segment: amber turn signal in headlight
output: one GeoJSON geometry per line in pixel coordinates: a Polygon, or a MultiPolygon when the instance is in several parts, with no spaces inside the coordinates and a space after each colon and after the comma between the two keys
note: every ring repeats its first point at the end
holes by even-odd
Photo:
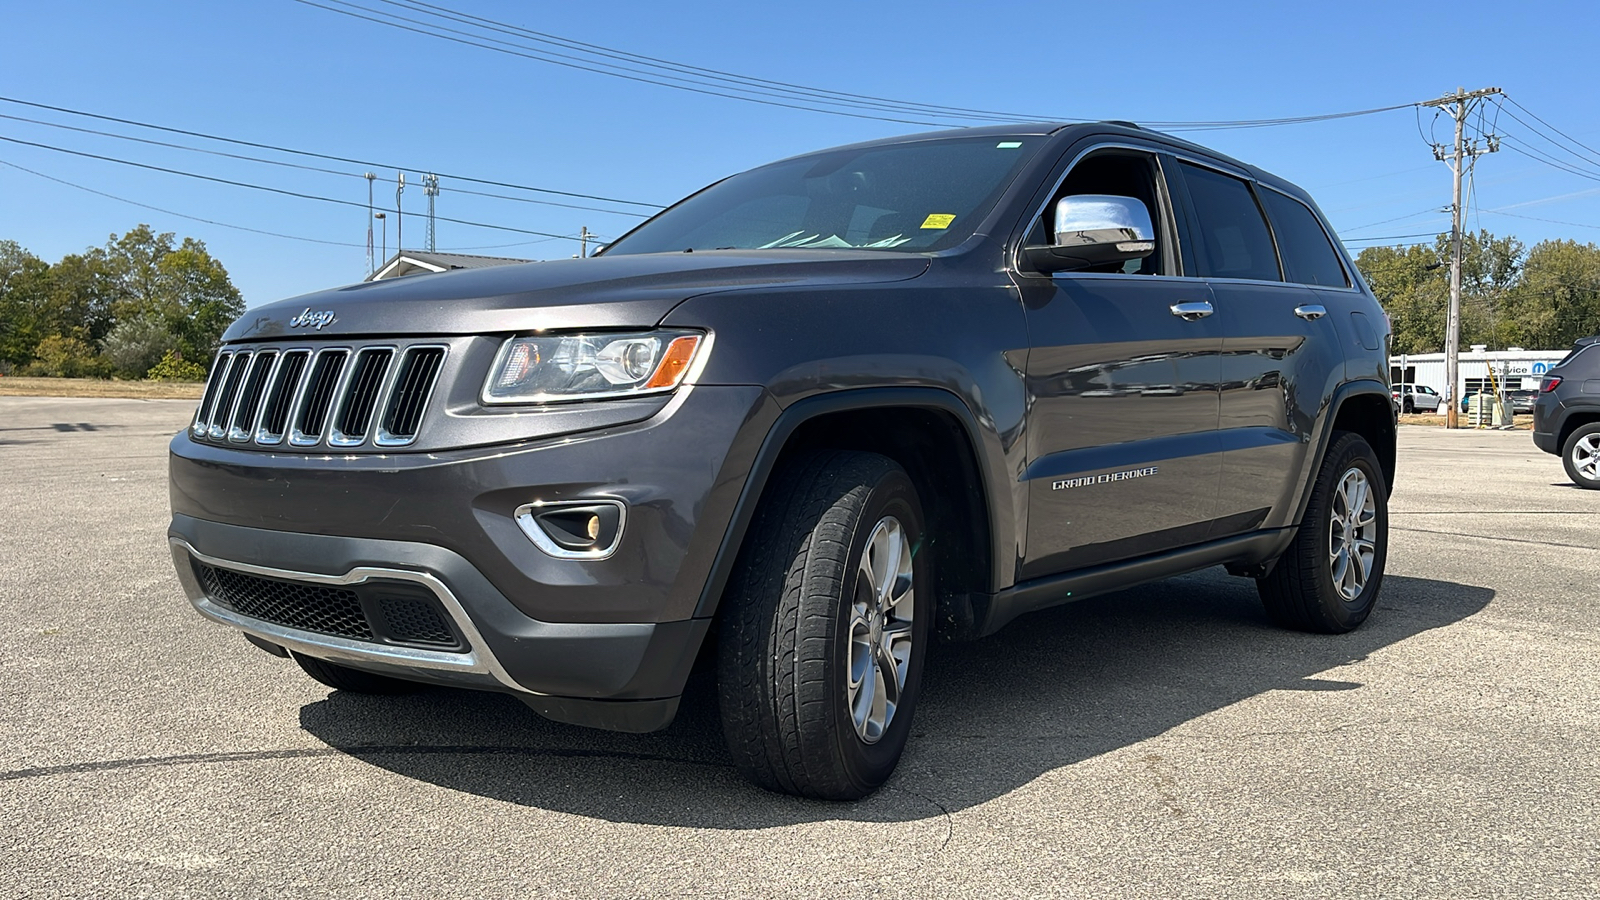
{"type": "Polygon", "coordinates": [[[680,332],[652,332],[625,334],[578,334],[521,336],[508,340],[498,355],[480,396],[485,404],[537,403],[572,400],[601,399],[670,391],[682,383],[706,341],[703,334],[680,332]]]}

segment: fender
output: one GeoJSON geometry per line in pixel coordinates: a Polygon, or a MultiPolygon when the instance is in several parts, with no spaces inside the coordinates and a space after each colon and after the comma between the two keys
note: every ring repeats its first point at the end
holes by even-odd
{"type": "Polygon", "coordinates": [[[787,442],[799,426],[819,416],[846,411],[889,407],[936,409],[953,415],[963,428],[980,472],[982,501],[988,512],[991,562],[990,592],[1008,586],[1015,564],[1006,554],[1016,548],[1016,523],[1009,491],[1005,489],[1003,455],[998,436],[980,426],[977,418],[958,396],[941,388],[925,387],[862,388],[815,395],[790,404],[771,426],[755,458],[720,545],[694,614],[695,618],[713,617],[766,485],[787,442]]]}
{"type": "MultiPolygon", "coordinates": [[[[1375,395],[1382,398],[1392,412],[1392,395],[1389,386],[1375,379],[1361,379],[1343,383],[1336,389],[1317,426],[1317,446],[1311,458],[1312,465],[1300,478],[1299,493],[1291,523],[1296,527],[1302,522],[1308,505],[1311,492],[1310,488],[1323,463],[1327,450],[1330,445],[1333,426],[1344,403],[1353,397],[1367,395],[1375,395]]],[[[1387,464],[1385,493],[1392,494],[1396,459],[1382,459],[1380,448],[1373,448],[1380,451],[1380,465],[1387,464]]]]}

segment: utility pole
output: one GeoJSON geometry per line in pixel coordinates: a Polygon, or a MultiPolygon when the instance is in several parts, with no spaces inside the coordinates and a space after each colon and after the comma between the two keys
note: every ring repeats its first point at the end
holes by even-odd
{"type": "Polygon", "coordinates": [[[427,197],[427,221],[426,242],[428,251],[435,252],[435,198],[439,195],[438,177],[430,172],[422,177],[424,192],[427,197]]]}
{"type": "Polygon", "coordinates": [[[582,226],[580,232],[580,258],[587,258],[587,247],[589,239],[591,235],[586,226],[582,226]]]}
{"type": "Polygon", "coordinates": [[[1454,148],[1443,145],[1434,145],[1435,159],[1449,163],[1452,169],[1453,181],[1450,293],[1445,342],[1447,391],[1449,399],[1446,415],[1447,428],[1459,428],[1457,387],[1458,381],[1460,330],[1460,311],[1463,209],[1462,204],[1462,183],[1465,165],[1475,164],[1476,156],[1499,150],[1499,137],[1493,134],[1486,135],[1486,145],[1480,146],[1476,137],[1467,142],[1465,132],[1468,115],[1484,98],[1502,93],[1501,88],[1491,87],[1469,92],[1458,87],[1457,92],[1420,104],[1444,110],[1455,119],[1454,148]]]}
{"type": "Polygon", "coordinates": [[[369,184],[369,196],[368,209],[369,213],[366,237],[366,252],[368,274],[369,278],[375,271],[373,222],[374,207],[374,182],[376,177],[375,173],[369,171],[363,174],[369,184]]]}
{"type": "Polygon", "coordinates": [[[405,177],[403,172],[397,172],[396,206],[397,216],[397,253],[403,252],[403,210],[401,204],[401,198],[405,185],[405,177]]]}

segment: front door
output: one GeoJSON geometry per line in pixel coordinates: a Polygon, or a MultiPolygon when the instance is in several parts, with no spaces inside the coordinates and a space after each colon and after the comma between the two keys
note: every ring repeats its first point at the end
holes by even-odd
{"type": "Polygon", "coordinates": [[[1117,149],[1089,156],[1077,164],[1051,201],[1070,194],[1095,193],[1138,197],[1151,209],[1159,247],[1153,256],[1112,271],[1059,273],[1052,277],[1021,275],[1019,282],[1028,318],[1031,347],[1025,372],[1030,394],[1027,439],[1028,526],[1022,573],[1025,579],[1164,551],[1203,540],[1214,513],[1220,468],[1217,440],[1220,328],[1210,315],[1211,295],[1203,280],[1178,277],[1166,192],[1153,156],[1117,149]]]}

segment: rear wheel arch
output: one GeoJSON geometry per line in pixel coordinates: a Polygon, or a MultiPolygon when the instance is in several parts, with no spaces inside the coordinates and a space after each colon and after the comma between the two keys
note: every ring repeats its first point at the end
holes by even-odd
{"type": "Polygon", "coordinates": [[[1573,411],[1563,419],[1557,435],[1556,444],[1559,453],[1565,446],[1567,441],[1574,432],[1585,425],[1600,421],[1600,410],[1573,411]]]}

